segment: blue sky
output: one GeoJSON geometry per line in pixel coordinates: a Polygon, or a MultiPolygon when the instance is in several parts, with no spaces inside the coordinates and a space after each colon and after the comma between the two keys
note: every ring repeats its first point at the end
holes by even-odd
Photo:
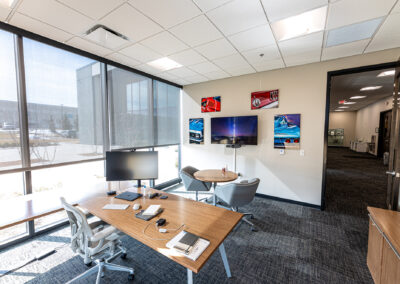
{"type": "MultiPolygon", "coordinates": [[[[76,70],[95,61],[93,60],[71,53],[25,38],[24,41],[24,51],[27,91],[27,99],[29,103],[33,103],[57,105],[61,105],[73,107],[77,107],[76,70]]],[[[13,35],[4,31],[0,31],[0,100],[17,100],[13,40],[13,35]]]]}

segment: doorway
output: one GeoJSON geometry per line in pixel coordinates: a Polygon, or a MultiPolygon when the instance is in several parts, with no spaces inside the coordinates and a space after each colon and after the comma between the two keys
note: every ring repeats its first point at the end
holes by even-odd
{"type": "Polygon", "coordinates": [[[389,153],[390,149],[390,139],[392,115],[392,110],[388,110],[380,113],[379,127],[378,131],[379,135],[378,142],[378,146],[377,157],[382,158],[384,153],[389,153]]]}
{"type": "Polygon", "coordinates": [[[328,75],[327,102],[325,132],[324,171],[321,207],[329,211],[361,216],[367,216],[367,206],[387,208],[388,180],[386,173],[389,165],[383,163],[383,152],[390,152],[392,125],[393,85],[396,62],[329,72],[328,75]]]}

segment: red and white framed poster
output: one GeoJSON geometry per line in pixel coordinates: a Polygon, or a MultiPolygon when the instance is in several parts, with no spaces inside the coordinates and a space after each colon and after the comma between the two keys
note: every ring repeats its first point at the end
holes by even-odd
{"type": "Polygon", "coordinates": [[[262,109],[277,108],[279,104],[279,91],[277,88],[276,90],[264,91],[255,92],[251,93],[251,108],[252,110],[257,109],[262,109]]]}

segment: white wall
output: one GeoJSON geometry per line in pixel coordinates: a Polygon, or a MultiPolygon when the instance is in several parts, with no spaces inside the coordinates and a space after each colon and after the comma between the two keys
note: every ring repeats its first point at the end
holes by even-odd
{"type": "Polygon", "coordinates": [[[321,187],[322,183],[324,132],[327,72],[347,68],[396,61],[400,52],[400,48],[385,51],[350,57],[342,59],[276,70],[190,85],[183,87],[182,110],[182,129],[183,133],[182,152],[182,166],[192,165],[201,169],[214,168],[220,168],[227,163],[232,169],[233,163],[233,150],[220,145],[210,144],[210,116],[220,116],[259,115],[259,134],[257,146],[246,146],[238,150],[238,170],[246,176],[253,177],[259,177],[261,181],[258,193],[319,205],[321,204],[321,187]],[[301,113],[301,148],[305,150],[305,156],[300,156],[297,150],[286,151],[286,155],[280,156],[279,151],[273,148],[273,118],[275,114],[289,114],[292,113],[301,113]],[[280,95],[279,108],[267,110],[250,110],[250,93],[255,91],[279,89],[280,95]],[[188,124],[189,118],[205,117],[205,144],[201,145],[188,144],[188,124]],[[201,97],[222,95],[222,110],[218,113],[201,114],[200,105],[201,97]]]}
{"type": "MultiPolygon", "coordinates": [[[[375,132],[375,129],[379,127],[380,113],[384,111],[388,110],[392,108],[392,98],[387,98],[370,105],[357,111],[356,117],[355,132],[355,136],[357,140],[362,140],[370,143],[372,135],[376,135],[376,141],[378,141],[378,133],[375,132]]],[[[377,152],[378,142],[376,144],[375,154],[377,152]]]]}
{"type": "Polygon", "coordinates": [[[354,111],[350,111],[346,112],[330,112],[329,117],[329,129],[335,129],[340,128],[344,129],[344,141],[343,146],[346,147],[350,147],[350,141],[354,141],[355,139],[356,112],[354,111]]]}

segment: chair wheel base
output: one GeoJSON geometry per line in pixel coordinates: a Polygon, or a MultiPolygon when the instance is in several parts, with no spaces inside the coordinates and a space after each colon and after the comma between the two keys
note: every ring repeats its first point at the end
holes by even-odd
{"type": "Polygon", "coordinates": [[[128,279],[129,280],[131,281],[134,280],[134,274],[129,274],[128,279]]]}
{"type": "Polygon", "coordinates": [[[90,263],[86,263],[84,264],[88,267],[91,267],[92,266],[92,262],[88,262],[90,263]]]}
{"type": "Polygon", "coordinates": [[[252,226],[251,231],[255,232],[259,231],[255,228],[253,227],[252,226]]]}
{"type": "Polygon", "coordinates": [[[127,257],[127,253],[124,253],[121,255],[121,259],[126,259],[127,257]]]}

